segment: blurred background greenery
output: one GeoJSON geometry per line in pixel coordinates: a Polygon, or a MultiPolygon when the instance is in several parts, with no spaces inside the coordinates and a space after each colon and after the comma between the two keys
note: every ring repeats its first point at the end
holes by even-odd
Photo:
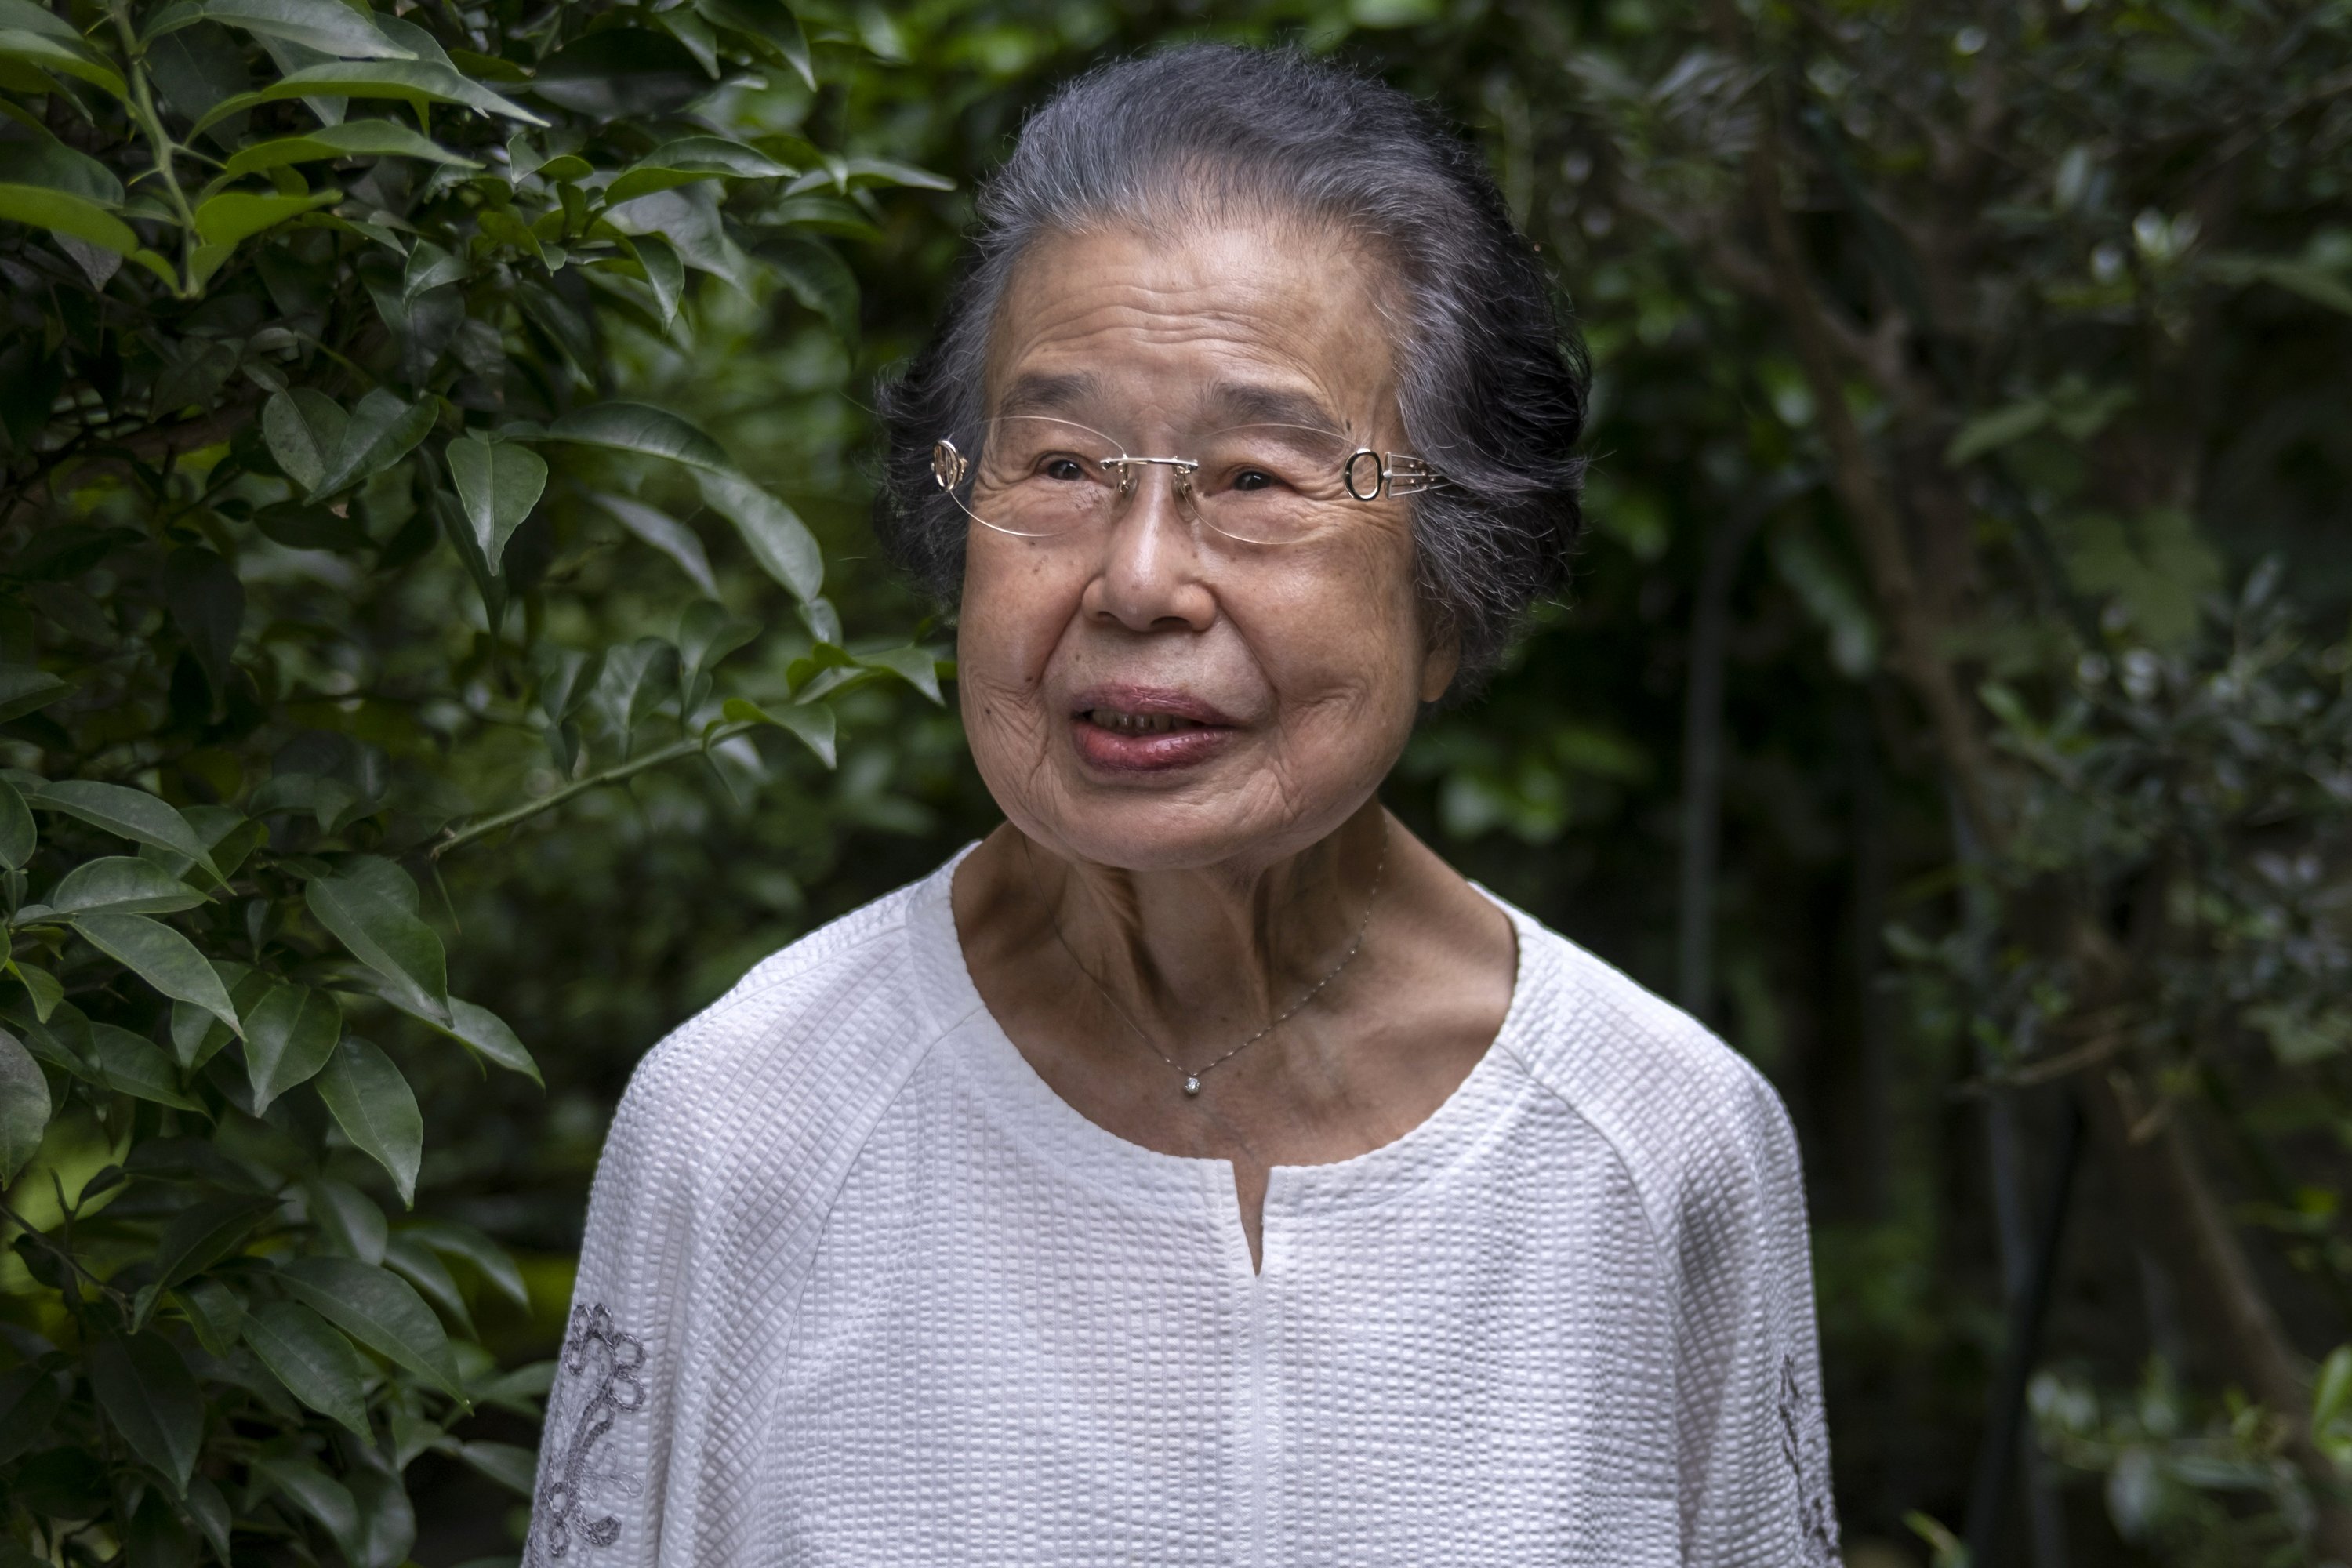
{"type": "MultiPolygon", "coordinates": [[[[863,190],[807,224],[826,241],[726,279],[694,275],[682,317],[605,332],[613,382],[709,431],[816,533],[852,648],[952,639],[874,557],[870,387],[922,342],[958,255],[971,194],[1041,96],[1102,57],[1197,37],[1297,46],[1371,70],[1433,101],[1479,142],[1593,351],[1591,529],[1569,603],[1546,609],[1485,698],[1421,729],[1386,798],[1459,868],[1710,1022],[1781,1089],[1804,1143],[1839,1503],[1853,1566],[1958,1562],[2007,1352],[2038,1323],[2008,1509],[1975,1530],[1986,1562],[2061,1564],[2315,1563],[2352,1557],[2340,1493],[2352,1469],[2352,1256],[2342,1210],[2352,1116],[2343,892],[2352,797],[2352,546],[2344,536],[2352,466],[2352,8],[2337,0],[1364,0],[1213,5],[810,2],[794,7],[817,61],[815,90],[752,71],[681,110],[938,172],[953,186],[863,190]]],[[[641,1053],[769,951],[929,868],[995,823],[952,714],[904,682],[869,682],[838,696],[839,765],[782,742],[645,773],[437,858],[452,988],[504,1017],[538,1058],[545,1088],[379,1029],[415,1086],[426,1129],[416,1210],[480,1227],[520,1259],[529,1309],[467,1288],[482,1342],[509,1364],[548,1356],[561,1339],[587,1186],[609,1112],[641,1053]]],[[[782,630],[740,655],[739,688],[780,690],[808,647],[774,579],[705,514],[708,579],[628,535],[556,521],[514,644],[607,648],[672,631],[698,597],[782,630]]],[[[352,700],[309,718],[433,773],[446,819],[545,795],[562,783],[530,724],[448,745],[352,700]]],[[[425,1452],[408,1473],[427,1563],[513,1552],[520,1500],[453,1454],[425,1452]]],[[[382,678],[386,707],[459,701],[498,670],[434,655],[382,678]]],[[[405,589],[408,616],[481,618],[467,574],[449,552],[405,589]]],[[[530,1446],[530,1421],[492,1412],[474,1430],[530,1446]]]]}
{"type": "MultiPolygon", "coordinates": [[[[662,401],[717,431],[818,529],[850,624],[901,624],[922,615],[871,558],[866,387],[922,341],[955,258],[970,195],[1039,97],[1101,56],[1202,36],[1326,50],[1432,99],[1485,145],[1516,213],[1548,254],[1598,365],[1591,538],[1570,603],[1547,612],[1486,698],[1423,729],[1387,797],[1463,869],[1706,1018],[1769,1074],[1796,1116],[1807,1155],[1838,1488],[1853,1563],[1926,1562],[1961,1523],[2003,1332],[2004,1202],[2015,1252],[2052,1171],[2061,1089],[2036,1085],[1993,1127],[1988,1068],[2016,1051],[2017,965],[1997,932],[1971,932],[1947,787],[1887,656],[1884,615],[1834,490],[1813,399],[1769,285],[1726,274],[1759,79],[1811,136],[1789,197],[1858,337],[1927,389],[1911,410],[1854,370],[1846,393],[1871,438],[1913,445],[1908,521],[1978,678],[2017,680],[2046,712],[2079,695],[2047,671],[2154,658],[2149,705],[2186,700],[2239,640],[2236,595],[2266,560],[2313,649],[2336,648],[2312,687],[2338,707],[2352,546],[2343,533],[2352,461],[2352,231],[2344,226],[2352,15],[2337,5],[1776,6],[1761,44],[1729,45],[1685,6],[1362,1],[1350,6],[873,5],[838,16],[877,57],[809,109],[857,145],[950,174],[955,192],[889,200],[847,257],[859,286],[856,334],[814,331],[799,298],[706,287],[690,340],[635,344],[662,401]],[[2004,473],[1971,478],[1960,443],[2008,458],[2004,473]],[[1936,288],[1943,321],[1914,319],[1906,289],[1936,288]]],[[[537,1312],[509,1330],[517,1354],[553,1343],[600,1129],[642,1049],[776,945],[920,873],[996,821],[949,713],[878,687],[846,714],[840,772],[797,761],[743,803],[686,773],[581,803],[518,846],[449,868],[469,986],[534,1044],[549,1083],[427,1087],[429,1200],[527,1251],[537,1312]]],[[[2037,1391],[2046,1456],[1997,1560],[2062,1563],[2295,1561],[2302,1507],[2271,1438],[2230,1417],[2231,1369],[2208,1351],[2158,1247],[2112,1221],[2124,1200],[2095,1164],[2079,1184],[2037,1391]]],[[[2311,1035],[2258,1079],[2209,1129],[2225,1192],[2315,1363],[2342,1336],[2343,1016],[2322,987],[2311,1035]]],[[[630,585],[636,563],[582,595],[619,629],[656,624],[680,584],[630,585]]],[[[2341,724],[2280,763],[2341,770],[2341,724]]],[[[2231,758],[2171,757],[2122,787],[2168,788],[2167,764],[2229,769],[2231,758]]],[[[2051,824],[2069,857],[2091,831],[2051,824]]]]}

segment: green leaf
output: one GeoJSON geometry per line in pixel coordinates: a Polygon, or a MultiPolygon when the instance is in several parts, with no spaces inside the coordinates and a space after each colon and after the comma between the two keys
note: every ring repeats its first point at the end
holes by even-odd
{"type": "Polygon", "coordinates": [[[682,616],[677,644],[685,670],[691,675],[707,672],[730,654],[754,641],[763,628],[761,622],[733,616],[722,604],[705,599],[688,606],[682,616]]]}
{"type": "Polygon", "coordinates": [[[440,1255],[462,1260],[477,1269],[484,1279],[520,1307],[528,1308],[530,1300],[522,1275],[511,1257],[487,1235],[469,1226],[449,1220],[427,1219],[404,1224],[400,1234],[415,1237],[440,1255]]]}
{"type": "Polygon", "coordinates": [[[33,806],[70,816],[110,833],[180,855],[218,878],[205,840],[180,812],[163,800],[137,789],[84,780],[67,780],[27,787],[25,796],[33,806]]]}
{"type": "Polygon", "coordinates": [[[23,795],[12,784],[0,780],[0,865],[9,869],[21,869],[29,860],[37,844],[37,831],[23,795]]]}
{"type": "MultiPolygon", "coordinates": [[[[38,1363],[25,1363],[0,1376],[0,1465],[7,1464],[39,1440],[66,1400],[59,1385],[63,1380],[38,1363]]],[[[31,1559],[36,1568],[42,1568],[38,1559],[31,1559]]]]}
{"type": "Polygon", "coordinates": [[[467,1465],[526,1499],[533,1495],[536,1483],[536,1457],[532,1450],[515,1445],[486,1441],[467,1441],[457,1445],[457,1456],[467,1465]]]}
{"type": "Polygon", "coordinates": [[[167,260],[142,247],[136,233],[127,225],[98,205],[79,196],[42,186],[0,183],[0,217],[50,230],[139,262],[170,284],[177,281],[167,260]]]}
{"type": "Polygon", "coordinates": [[[601,676],[604,655],[601,649],[593,653],[542,643],[533,650],[532,662],[538,677],[538,698],[542,711],[551,724],[560,725],[573,716],[587,700],[601,676]]]}
{"type": "Polygon", "coordinates": [[[209,901],[203,895],[151,861],[129,857],[106,857],[82,863],[69,870],[48,894],[46,902],[58,914],[68,915],[100,910],[136,914],[171,913],[194,908],[209,901]]]}
{"type": "Polygon", "coordinates": [[[307,1459],[266,1454],[257,1455],[249,1462],[256,1477],[269,1483],[329,1531],[349,1562],[362,1563],[360,1512],[349,1489],[307,1459]]]}
{"type": "Polygon", "coordinates": [[[741,698],[731,698],[722,705],[722,721],[729,723],[753,723],[781,727],[804,742],[828,769],[835,765],[835,726],[833,710],[821,704],[782,705],[772,711],[741,698]]]}
{"type": "Polygon", "coordinates": [[[341,443],[351,417],[328,396],[306,386],[274,394],[263,405],[261,424],[264,439],[279,468],[307,493],[316,493],[331,461],[341,443]]]}
{"type": "Polygon", "coordinates": [[[695,0],[695,10],[715,25],[761,38],[776,49],[812,92],[817,88],[809,47],[798,16],[781,0],[695,0]]]}
{"type": "Polygon", "coordinates": [[[232,191],[210,197],[195,207],[194,219],[199,235],[206,245],[231,247],[281,222],[321,206],[331,205],[343,199],[341,191],[330,189],[297,195],[232,191]]]}
{"type": "Polygon", "coordinates": [[[2052,409],[2044,399],[2032,398],[1979,415],[1968,421],[1953,437],[1945,452],[1945,464],[1950,468],[1960,468],[1992,451],[2011,444],[2043,427],[2050,420],[2052,409]]]}
{"type": "Polygon", "coordinates": [[[755,179],[792,177],[798,170],[746,143],[720,136],[704,134],[674,139],[660,145],[632,167],[656,167],[755,179]]]}
{"type": "MultiPolygon", "coordinates": [[[[2206,258],[2205,270],[2220,281],[2239,286],[2256,281],[2265,281],[2328,309],[2352,314],[2352,285],[2317,258],[2305,260],[2221,252],[2206,258]]],[[[2324,241],[2315,238],[2308,254],[2324,255],[2324,241]]]]}
{"type": "Polygon", "coordinates": [[[413,306],[417,297],[433,289],[458,282],[469,276],[471,269],[467,259],[428,241],[421,240],[411,250],[402,280],[403,301],[413,306]]]}
{"type": "Polygon", "coordinates": [[[2338,1345],[2326,1359],[2316,1380],[2313,1404],[2312,1426],[2322,1432],[2352,1409],[2352,1345],[2338,1345]]]}
{"type": "Polygon", "coordinates": [[[665,327],[676,321],[685,286],[685,267],[676,247],[657,237],[647,235],[622,240],[625,249],[638,263],[655,294],[665,327]]]}
{"type": "Polygon", "coordinates": [[[108,1086],[132,1097],[201,1114],[205,1108],[183,1093],[179,1074],[171,1058],[150,1041],[115,1026],[95,1022],[90,1027],[95,1055],[108,1086]]]}
{"type": "Polygon", "coordinates": [[[448,999],[449,1017],[436,1018],[417,1009],[391,987],[385,986],[370,994],[424,1023],[446,1037],[459,1042],[494,1064],[544,1086],[534,1058],[508,1025],[488,1009],[454,995],[448,999]]]}
{"type": "Polygon", "coordinates": [[[204,1416],[202,1393],[175,1347],[157,1334],[142,1333],[128,1339],[100,1339],[89,1351],[89,1376],[99,1402],[117,1432],[137,1456],[171,1481],[175,1494],[184,1497],[201,1442],[204,1416]]]}
{"type": "Polygon", "coordinates": [[[438,400],[428,395],[412,404],[380,387],[365,395],[354,409],[314,493],[328,495],[388,468],[415,447],[432,428],[438,413],[438,400]]]}
{"type": "Polygon", "coordinates": [[[15,974],[25,988],[32,1003],[37,1022],[47,1023],[64,994],[62,985],[49,972],[36,965],[23,963],[12,957],[6,963],[7,971],[15,974]]]}
{"type": "Polygon", "coordinates": [[[844,183],[854,188],[877,184],[945,191],[955,189],[955,182],[949,177],[903,163],[877,157],[854,156],[842,160],[840,171],[844,183]]]}
{"type": "Polygon", "coordinates": [[[409,1284],[383,1268],[346,1258],[313,1257],[294,1259],[274,1276],[291,1293],[366,1347],[429,1381],[454,1398],[463,1399],[456,1359],[437,1318],[409,1284]]]}
{"type": "Polygon", "coordinates": [[[720,591],[699,537],[687,524],[656,509],[629,498],[599,492],[591,498],[640,540],[669,557],[709,597],[716,598],[720,591]]]}
{"type": "Polygon", "coordinates": [[[944,704],[938,679],[936,659],[923,647],[910,646],[854,656],[859,667],[893,673],[912,685],[935,704],[944,704]]]}
{"type": "Polygon", "coordinates": [[[537,97],[597,122],[667,118],[713,86],[690,51],[671,36],[630,26],[615,26],[576,35],[555,52],[541,58],[530,89],[537,97]]]}
{"type": "Polygon", "coordinates": [[[389,1223],[382,1208],[372,1197],[349,1183],[320,1176],[303,1183],[304,1202],[310,1220],[329,1246],[324,1249],[375,1265],[383,1262],[389,1223]]]}
{"type": "Polygon", "coordinates": [[[318,1079],[318,1091],[353,1145],[377,1161],[393,1178],[405,1205],[412,1206],[423,1139],[422,1119],[412,1089],[395,1065],[375,1046],[355,1036],[346,1036],[318,1079]]]}
{"type": "Polygon", "coordinates": [[[416,1532],[415,1515],[403,1479],[383,1470],[355,1467],[349,1474],[349,1484],[360,1513],[361,1531],[356,1552],[348,1554],[355,1568],[403,1568],[409,1561],[416,1532]]]}
{"type": "Polygon", "coordinates": [[[125,197],[124,188],[111,168],[46,133],[37,140],[0,144],[0,181],[44,187],[77,195],[109,209],[119,208],[125,197]]]}
{"type": "Polygon", "coordinates": [[[172,1297],[188,1321],[200,1344],[211,1354],[225,1360],[232,1353],[247,1314],[242,1299],[217,1279],[195,1279],[172,1293],[172,1297]]]}
{"type": "Polygon", "coordinates": [[[596,694],[598,703],[624,741],[677,689],[677,660],[676,648],[661,638],[646,637],[608,648],[596,694]]]}
{"type": "Polygon", "coordinates": [[[494,1064],[543,1085],[543,1080],[532,1057],[511,1028],[493,1012],[478,1005],[454,996],[449,999],[451,1024],[444,1032],[469,1047],[494,1064]]]}
{"type": "Polygon", "coordinates": [[[265,1366],[305,1405],[341,1424],[363,1440],[371,1440],[364,1388],[367,1366],[342,1333],[310,1309],[295,1302],[270,1302],[256,1308],[246,1320],[241,1335],[265,1366]]]}
{"type": "Polygon", "coordinates": [[[493,442],[470,435],[448,443],[445,458],[466,515],[491,574],[498,574],[509,540],[543,494],[549,473],[547,463],[528,447],[515,442],[493,442]]]}
{"type": "Polygon", "coordinates": [[[442,1259],[420,1239],[404,1232],[388,1238],[383,1261],[410,1281],[435,1308],[462,1333],[472,1337],[476,1332],[462,1290],[442,1259]]]}
{"type": "MultiPolygon", "coordinates": [[[[172,1008],[170,1026],[173,1057],[184,1071],[195,1071],[227,1046],[233,1036],[206,1010],[178,1001],[172,1008]]],[[[226,987],[240,1017],[249,1019],[251,1007],[266,993],[269,978],[236,961],[215,960],[212,964],[226,987]]]]}
{"type": "Polygon", "coordinates": [[[246,1061],[257,1115],[289,1089],[312,1078],[327,1064],[341,1035],[341,1007],[331,994],[294,984],[274,984],[249,1010],[247,1021],[246,1061]]]}
{"type": "Polygon", "coordinates": [[[776,580],[803,601],[812,600],[822,593],[824,570],[822,553],[813,534],[789,507],[751,480],[726,472],[696,471],[695,479],[705,502],[732,522],[757,562],[776,580]]]}
{"type": "Polygon", "coordinates": [[[82,36],[70,22],[58,16],[39,0],[0,0],[0,26],[26,30],[77,46],[82,44],[82,36]]]}
{"type": "Polygon", "coordinates": [[[439,937],[417,916],[418,900],[414,881],[394,863],[373,857],[354,857],[331,875],[313,879],[307,888],[307,904],[314,917],[356,957],[389,983],[406,1009],[446,1024],[449,1017],[446,957],[439,937]]]}
{"type": "Polygon", "coordinates": [[[663,409],[628,402],[604,402],[572,411],[554,421],[545,433],[549,438],[667,459],[714,473],[733,474],[733,466],[719,444],[689,422],[663,409]]]}
{"type": "Polygon", "coordinates": [[[71,684],[50,673],[27,666],[0,666],[0,723],[47,706],[72,689],[71,684]]]}
{"type": "Polygon", "coordinates": [[[60,72],[100,87],[119,100],[128,100],[129,92],[121,77],[110,68],[96,59],[76,36],[71,41],[42,30],[0,26],[0,59],[14,59],[42,69],[60,72]]]}
{"type": "Polygon", "coordinates": [[[241,632],[246,604],[245,588],[233,564],[210,549],[184,545],[173,548],[165,558],[163,584],[166,605],[191,654],[208,677],[215,692],[226,692],[230,685],[236,643],[241,632]]]}
{"type": "Polygon", "coordinates": [[[722,177],[720,172],[706,170],[688,171],[656,164],[649,159],[634,165],[615,178],[604,193],[607,205],[616,205],[648,195],[704,180],[722,177]]]}
{"type": "Polygon", "coordinates": [[[11,1183],[41,1143],[53,1106],[44,1073],[22,1043],[13,1035],[0,1029],[0,1186],[11,1183]]]}
{"type": "Polygon", "coordinates": [[[199,133],[229,116],[266,103],[314,96],[401,100],[415,103],[442,103],[464,106],[482,114],[501,116],[535,126],[546,126],[548,121],[436,62],[413,59],[319,64],[291,72],[265,89],[234,96],[214,106],[195,124],[199,133]]]}
{"type": "Polygon", "coordinates": [[[1444,9],[1438,0],[1350,0],[1346,8],[1347,18],[1357,26],[1371,29],[1384,29],[1408,26],[1440,20],[1444,9]]]}
{"type": "Polygon", "coordinates": [[[325,54],[346,58],[404,60],[415,58],[410,50],[387,38],[368,21],[364,13],[332,0],[200,0],[199,8],[205,17],[257,34],[280,38],[325,54]]]}
{"type": "Polygon", "coordinates": [[[246,1197],[229,1197],[206,1201],[180,1211],[165,1223],[156,1245],[153,1288],[160,1291],[174,1289],[236,1253],[251,1232],[277,1208],[274,1200],[246,1197]]]}
{"type": "Polygon", "coordinates": [[[146,916],[97,910],[71,916],[71,924],[90,943],[131,969],[152,987],[167,997],[186,1001],[213,1014],[238,1036],[244,1032],[225,985],[197,949],[181,933],[146,916]]]}
{"type": "Polygon", "coordinates": [[[786,233],[773,236],[759,247],[760,253],[802,304],[822,315],[833,331],[845,344],[855,343],[858,330],[858,291],[856,278],[833,247],[805,235],[786,233]]]}

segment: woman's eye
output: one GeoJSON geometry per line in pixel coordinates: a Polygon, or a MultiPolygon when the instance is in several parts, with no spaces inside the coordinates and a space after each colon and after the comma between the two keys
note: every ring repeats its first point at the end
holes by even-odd
{"type": "Polygon", "coordinates": [[[1244,468],[1235,475],[1233,487],[1235,490],[1249,491],[1271,488],[1276,482],[1274,477],[1264,469],[1256,468],[1244,468]]]}
{"type": "Polygon", "coordinates": [[[1085,476],[1084,468],[1076,459],[1066,458],[1054,458],[1046,460],[1043,467],[1043,471],[1047,477],[1059,480],[1069,481],[1082,479],[1085,476]]]}

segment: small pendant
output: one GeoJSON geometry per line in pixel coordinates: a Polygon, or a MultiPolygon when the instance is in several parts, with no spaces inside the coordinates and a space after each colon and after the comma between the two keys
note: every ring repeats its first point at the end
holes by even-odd
{"type": "Polygon", "coordinates": [[[1183,1091],[1188,1096],[1197,1096],[1201,1090],[1201,1079],[1196,1076],[1188,1076],[1183,1086],[1183,1091]]]}

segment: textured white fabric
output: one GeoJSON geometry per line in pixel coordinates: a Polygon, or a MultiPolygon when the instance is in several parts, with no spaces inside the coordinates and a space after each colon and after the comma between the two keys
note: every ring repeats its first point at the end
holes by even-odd
{"type": "Polygon", "coordinates": [[[1274,1168],[1264,1207],[1264,1272],[1254,1274],[1228,1163],[1149,1152],[1091,1123],[1046,1087],[986,1011],[965,970],[948,901],[951,865],[777,953],[646,1058],[619,1109],[596,1179],[571,1330],[552,1395],[527,1561],[542,1565],[1154,1564],[1822,1565],[1836,1559],[1798,1158],[1780,1104],[1748,1066],[1685,1016],[1516,910],[1520,966],[1507,1023],[1475,1069],[1430,1120],[1392,1143],[1339,1163],[1274,1168]]]}

